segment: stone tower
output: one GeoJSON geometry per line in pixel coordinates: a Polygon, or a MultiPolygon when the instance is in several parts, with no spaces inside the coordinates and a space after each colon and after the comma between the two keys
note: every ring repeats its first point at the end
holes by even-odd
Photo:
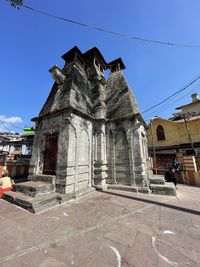
{"type": "Polygon", "coordinates": [[[62,82],[54,83],[50,93],[38,117],[33,119],[36,123],[36,127],[33,152],[30,169],[29,180],[36,181],[34,180],[50,181],[53,183],[55,192],[71,196],[90,189],[93,186],[105,187],[112,184],[131,186],[142,192],[148,191],[148,179],[149,174],[147,160],[148,160],[146,131],[145,124],[142,118],[136,101],[124,77],[122,71],[125,67],[121,58],[115,60],[109,63],[106,62],[99,50],[94,47],[83,54],[76,46],[62,56],[65,62],[64,68],[62,70],[62,82]],[[110,77],[106,80],[104,76],[104,70],[110,69],[110,77]]]}

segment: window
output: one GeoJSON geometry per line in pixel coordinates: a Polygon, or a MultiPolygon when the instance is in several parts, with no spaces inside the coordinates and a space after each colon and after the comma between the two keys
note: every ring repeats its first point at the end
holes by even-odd
{"type": "Polygon", "coordinates": [[[158,142],[159,141],[165,140],[165,135],[164,128],[160,125],[159,125],[156,130],[157,138],[158,142]]]}

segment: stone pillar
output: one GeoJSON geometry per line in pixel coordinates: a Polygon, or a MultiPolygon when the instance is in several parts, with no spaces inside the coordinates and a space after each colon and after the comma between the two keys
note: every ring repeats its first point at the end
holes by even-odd
{"type": "Polygon", "coordinates": [[[145,164],[146,160],[143,156],[142,152],[141,135],[141,126],[143,126],[139,123],[137,123],[135,128],[133,131],[133,138],[134,156],[134,164],[135,182],[136,186],[139,187],[143,188],[148,186],[148,176],[146,172],[146,168],[145,164]]]}
{"type": "Polygon", "coordinates": [[[39,174],[40,172],[40,166],[42,149],[41,142],[42,134],[41,136],[42,122],[37,122],[36,125],[35,135],[34,137],[33,148],[32,155],[29,167],[29,171],[28,180],[30,180],[34,179],[34,175],[39,174]]]}
{"type": "Polygon", "coordinates": [[[135,178],[135,174],[134,169],[135,168],[134,161],[134,154],[135,150],[134,152],[133,136],[133,131],[131,130],[130,129],[127,133],[128,147],[129,159],[130,167],[131,185],[132,186],[136,186],[135,178]]]}
{"type": "Polygon", "coordinates": [[[110,142],[111,148],[111,152],[110,150],[111,156],[110,154],[111,158],[111,168],[112,182],[115,184],[117,184],[116,177],[116,173],[115,160],[116,162],[115,157],[115,146],[114,141],[114,137],[112,134],[112,137],[110,141],[111,143],[110,142]]]}
{"type": "Polygon", "coordinates": [[[105,127],[105,123],[101,122],[99,122],[98,124],[97,122],[94,132],[94,162],[93,166],[94,166],[93,170],[94,176],[93,174],[94,181],[94,185],[100,185],[105,186],[107,177],[107,165],[106,146],[106,138],[105,127]]]}
{"type": "Polygon", "coordinates": [[[66,193],[67,179],[68,171],[67,167],[68,163],[69,145],[70,136],[69,131],[69,123],[68,119],[63,119],[62,122],[60,129],[59,139],[58,146],[58,155],[57,162],[56,181],[56,191],[60,193],[64,194],[66,193]]]}

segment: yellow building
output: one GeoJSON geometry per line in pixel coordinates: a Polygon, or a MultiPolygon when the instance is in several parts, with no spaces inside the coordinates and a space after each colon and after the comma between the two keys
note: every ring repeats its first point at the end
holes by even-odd
{"type": "Polygon", "coordinates": [[[150,121],[148,132],[148,146],[149,154],[153,160],[153,170],[159,173],[164,173],[168,168],[171,161],[176,157],[180,162],[183,170],[187,171],[192,170],[198,172],[199,168],[198,160],[198,156],[200,151],[200,101],[197,96],[197,94],[192,94],[192,102],[183,106],[176,108],[177,110],[181,110],[181,112],[175,114],[172,118],[168,119],[164,119],[159,117],[156,117],[150,121]],[[190,162],[190,167],[186,170],[186,165],[185,161],[190,162]],[[192,168],[192,164],[194,165],[192,168]]]}
{"type": "Polygon", "coordinates": [[[196,116],[189,119],[187,119],[186,123],[184,119],[180,119],[176,121],[173,121],[157,117],[152,120],[149,126],[148,133],[148,147],[150,152],[153,152],[153,147],[155,147],[157,153],[161,153],[170,154],[175,156],[177,152],[181,152],[185,155],[194,155],[193,146],[197,152],[200,147],[200,116],[196,116]]]}

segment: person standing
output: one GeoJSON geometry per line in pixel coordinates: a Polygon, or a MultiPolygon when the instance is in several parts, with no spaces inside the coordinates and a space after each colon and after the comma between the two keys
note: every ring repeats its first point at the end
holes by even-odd
{"type": "Polygon", "coordinates": [[[169,169],[170,170],[166,172],[165,175],[165,180],[168,182],[173,182],[175,187],[178,188],[176,187],[177,183],[176,176],[175,174],[176,170],[174,168],[170,167],[169,169]]]}
{"type": "Polygon", "coordinates": [[[175,158],[170,165],[170,169],[171,168],[175,169],[175,171],[179,171],[180,169],[180,165],[179,161],[175,158]]]}
{"type": "Polygon", "coordinates": [[[171,172],[171,182],[173,182],[175,187],[177,188],[177,184],[176,173],[176,169],[174,168],[172,168],[170,174],[171,172]]]}

